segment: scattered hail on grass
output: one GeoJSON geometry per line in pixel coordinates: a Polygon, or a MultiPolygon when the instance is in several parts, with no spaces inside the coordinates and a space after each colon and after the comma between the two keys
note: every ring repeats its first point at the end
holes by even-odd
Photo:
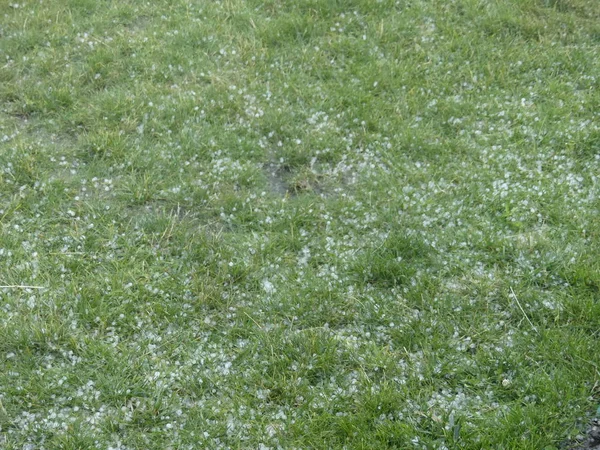
{"type": "Polygon", "coordinates": [[[9,449],[260,448],[553,448],[580,433],[599,396],[600,263],[600,228],[599,12],[591,0],[501,2],[426,1],[201,1],[121,2],[25,2],[0,5],[1,63],[0,169],[0,440],[9,449]]]}

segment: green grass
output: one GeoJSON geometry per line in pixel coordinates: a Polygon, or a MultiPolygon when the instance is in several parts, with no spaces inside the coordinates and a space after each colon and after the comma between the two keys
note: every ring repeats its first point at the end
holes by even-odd
{"type": "Polygon", "coordinates": [[[6,449],[103,449],[298,448],[553,449],[581,434],[600,402],[600,85],[600,10],[597,0],[337,0],[111,1],[70,0],[0,3],[0,286],[0,310],[0,443],[6,449]]]}

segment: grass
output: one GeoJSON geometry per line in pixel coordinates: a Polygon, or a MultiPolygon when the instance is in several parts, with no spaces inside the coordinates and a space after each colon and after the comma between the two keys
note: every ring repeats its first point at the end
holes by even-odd
{"type": "Polygon", "coordinates": [[[581,434],[600,401],[600,261],[600,86],[600,9],[596,0],[360,0],[240,1],[28,1],[0,4],[0,286],[0,324],[0,437],[3,449],[53,449],[318,448],[553,449],[581,434]]]}

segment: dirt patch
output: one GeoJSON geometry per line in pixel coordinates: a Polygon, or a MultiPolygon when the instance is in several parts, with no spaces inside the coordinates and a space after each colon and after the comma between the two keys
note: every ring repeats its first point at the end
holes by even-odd
{"type": "Polygon", "coordinates": [[[569,450],[600,450],[600,419],[592,419],[589,429],[587,433],[587,437],[582,438],[579,443],[571,443],[567,446],[565,448],[569,450]]]}
{"type": "Polygon", "coordinates": [[[269,185],[271,192],[284,196],[289,193],[288,186],[287,178],[289,177],[289,170],[286,170],[274,163],[270,163],[265,166],[264,170],[269,182],[269,185]]]}
{"type": "Polygon", "coordinates": [[[264,170],[268,180],[270,189],[272,193],[288,197],[292,197],[310,193],[316,194],[320,196],[328,196],[329,192],[325,183],[325,178],[322,174],[318,174],[308,168],[304,169],[294,170],[286,166],[270,163],[265,166],[264,170]]]}

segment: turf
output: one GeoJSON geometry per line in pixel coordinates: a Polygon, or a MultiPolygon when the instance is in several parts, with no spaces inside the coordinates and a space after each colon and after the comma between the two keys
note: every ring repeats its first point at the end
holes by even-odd
{"type": "Polygon", "coordinates": [[[597,0],[278,0],[166,1],[20,0],[0,3],[0,438],[2,449],[301,449],[313,448],[556,449],[580,435],[600,402],[600,88],[600,7],[597,0]]]}

